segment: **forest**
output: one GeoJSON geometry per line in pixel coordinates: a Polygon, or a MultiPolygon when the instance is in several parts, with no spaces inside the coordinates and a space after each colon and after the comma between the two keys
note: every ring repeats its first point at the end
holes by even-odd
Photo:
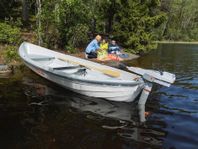
{"type": "Polygon", "coordinates": [[[0,50],[5,49],[3,53],[8,59],[8,61],[17,57],[17,49],[21,42],[26,41],[32,42],[48,48],[58,50],[58,49],[65,50],[71,53],[79,52],[80,47],[82,50],[95,35],[99,34],[106,38],[115,39],[126,51],[139,54],[148,52],[156,47],[156,41],[161,41],[165,40],[172,41],[198,41],[198,0],[0,0],[0,50]]]}

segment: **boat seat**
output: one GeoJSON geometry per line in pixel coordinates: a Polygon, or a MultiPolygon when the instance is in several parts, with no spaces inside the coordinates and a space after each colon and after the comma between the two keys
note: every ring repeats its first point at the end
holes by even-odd
{"type": "Polygon", "coordinates": [[[77,65],[73,66],[69,66],[57,67],[51,68],[54,70],[63,70],[68,69],[66,70],[71,69],[76,69],[82,67],[80,65],[77,65]]]}
{"type": "Polygon", "coordinates": [[[82,67],[81,68],[73,69],[68,69],[64,71],[59,71],[58,74],[61,75],[65,76],[66,75],[76,75],[81,76],[81,75],[85,76],[87,73],[86,68],[82,67]]]}
{"type": "Polygon", "coordinates": [[[50,56],[36,55],[29,55],[29,57],[33,60],[39,61],[43,61],[55,59],[55,57],[51,56],[50,58],[50,56]]]}

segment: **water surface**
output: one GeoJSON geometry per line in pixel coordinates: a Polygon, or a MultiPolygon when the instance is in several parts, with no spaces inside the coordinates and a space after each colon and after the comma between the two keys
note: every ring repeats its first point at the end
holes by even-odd
{"type": "Polygon", "coordinates": [[[61,148],[82,149],[138,149],[159,149],[185,149],[187,148],[194,149],[198,148],[198,78],[198,46],[194,45],[173,45],[161,44],[155,51],[134,61],[128,63],[128,65],[139,66],[145,68],[163,70],[171,72],[176,74],[177,78],[176,82],[169,88],[155,85],[146,105],[146,111],[149,111],[150,113],[145,124],[141,124],[139,121],[138,111],[135,103],[128,104],[124,103],[111,102],[101,99],[92,98],[80,95],[64,89],[36,75],[32,71],[25,67],[16,70],[12,76],[8,78],[4,78],[0,79],[0,148],[10,148],[57,149],[61,148]]]}

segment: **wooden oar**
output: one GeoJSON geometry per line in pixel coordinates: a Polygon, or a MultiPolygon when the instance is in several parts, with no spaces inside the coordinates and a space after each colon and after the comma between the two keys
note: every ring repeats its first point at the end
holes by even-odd
{"type": "Polygon", "coordinates": [[[113,77],[120,77],[120,72],[107,69],[100,68],[88,65],[89,64],[83,64],[79,62],[74,61],[66,58],[57,58],[60,60],[75,64],[77,64],[83,66],[87,68],[96,70],[101,72],[106,75],[113,77]]]}

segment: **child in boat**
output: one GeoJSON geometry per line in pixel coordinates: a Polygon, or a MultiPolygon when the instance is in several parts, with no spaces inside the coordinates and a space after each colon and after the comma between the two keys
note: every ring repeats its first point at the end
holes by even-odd
{"type": "Polygon", "coordinates": [[[121,54],[121,50],[119,46],[117,45],[115,40],[112,40],[110,45],[109,43],[108,53],[110,54],[114,54],[118,55],[121,54]]]}
{"type": "Polygon", "coordinates": [[[100,50],[98,50],[97,55],[97,59],[100,60],[106,60],[108,56],[108,51],[107,53],[108,47],[108,43],[104,38],[100,44],[100,50]]]}
{"type": "Polygon", "coordinates": [[[121,50],[121,48],[117,45],[115,40],[113,40],[112,40],[110,45],[109,43],[108,51],[109,55],[108,53],[108,58],[112,60],[120,61],[124,60],[121,58],[124,58],[119,56],[122,55],[121,50]]]}
{"type": "Polygon", "coordinates": [[[85,53],[86,58],[97,58],[97,52],[100,48],[99,44],[101,40],[101,36],[99,35],[97,35],[94,40],[91,41],[88,45],[85,51],[86,55],[85,53]]]}

